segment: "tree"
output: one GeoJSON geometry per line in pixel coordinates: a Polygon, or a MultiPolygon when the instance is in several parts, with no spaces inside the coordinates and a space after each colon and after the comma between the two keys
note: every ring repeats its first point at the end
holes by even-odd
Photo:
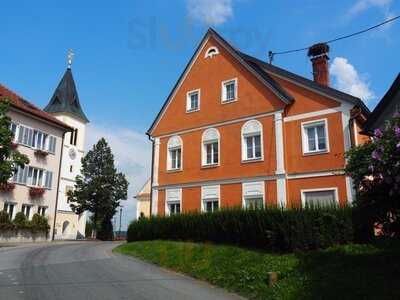
{"type": "Polygon", "coordinates": [[[23,167],[29,163],[29,159],[18,151],[13,147],[13,141],[14,137],[13,133],[10,129],[11,122],[11,118],[7,114],[10,104],[9,100],[5,98],[1,98],[0,101],[0,185],[6,183],[11,177],[18,167],[23,167]]]}
{"type": "MultiPolygon", "coordinates": [[[[128,183],[124,174],[118,173],[114,165],[114,157],[110,148],[104,138],[101,138],[86,155],[82,160],[82,164],[81,175],[76,177],[76,182],[74,191],[69,191],[68,198],[72,210],[78,214],[88,211],[93,214],[93,224],[102,224],[101,231],[110,231],[111,229],[111,234],[102,232],[101,238],[112,236],[112,224],[110,229],[111,220],[119,206],[119,200],[127,200],[127,195],[128,183]]],[[[93,226],[93,237],[96,237],[97,226],[93,226]]]]}
{"type": "Polygon", "coordinates": [[[347,153],[348,163],[345,171],[352,177],[357,193],[356,205],[363,211],[369,225],[379,224],[382,231],[385,235],[396,236],[400,236],[400,113],[396,113],[392,119],[386,123],[383,129],[375,129],[373,138],[371,142],[357,147],[351,150],[347,153]]]}

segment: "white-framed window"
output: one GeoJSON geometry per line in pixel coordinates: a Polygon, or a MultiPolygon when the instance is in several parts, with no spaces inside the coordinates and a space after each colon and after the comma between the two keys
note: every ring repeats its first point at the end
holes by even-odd
{"type": "Polygon", "coordinates": [[[33,134],[32,147],[38,149],[43,150],[47,150],[48,148],[47,142],[48,136],[48,135],[40,131],[34,129],[33,134]]]}
{"type": "Polygon", "coordinates": [[[198,90],[194,90],[187,93],[186,110],[188,112],[192,112],[200,110],[200,89],[196,89],[198,90]]]}
{"type": "Polygon", "coordinates": [[[243,207],[247,209],[259,209],[264,207],[265,199],[265,185],[264,181],[260,181],[258,182],[246,182],[242,184],[243,202],[243,207]]]}
{"type": "Polygon", "coordinates": [[[17,171],[13,174],[12,181],[21,184],[25,184],[29,186],[38,187],[44,187],[48,189],[52,189],[53,172],[44,170],[44,169],[34,167],[30,166],[25,166],[25,168],[18,167],[17,171]]]}
{"type": "Polygon", "coordinates": [[[208,48],[206,52],[205,51],[205,55],[204,58],[208,58],[208,57],[212,58],[214,56],[219,54],[219,51],[217,47],[213,46],[213,47],[208,48]]]}
{"type": "Polygon", "coordinates": [[[165,210],[166,215],[179,214],[181,213],[182,195],[182,189],[167,189],[165,193],[166,193],[165,210]]]}
{"type": "Polygon", "coordinates": [[[328,128],[327,119],[322,119],[324,120],[320,120],[305,122],[301,123],[302,131],[302,141],[303,153],[305,154],[320,153],[329,152],[329,147],[328,128]]]}
{"type": "Polygon", "coordinates": [[[301,198],[303,207],[327,207],[334,206],[338,205],[339,201],[338,194],[338,187],[329,187],[331,188],[311,189],[305,189],[301,190],[301,198]]]}
{"type": "Polygon", "coordinates": [[[37,213],[42,216],[46,216],[47,210],[48,207],[46,206],[38,206],[38,210],[37,213]]]}
{"type": "Polygon", "coordinates": [[[55,137],[43,132],[43,131],[30,128],[23,125],[17,125],[14,123],[15,128],[11,127],[11,128],[15,134],[15,141],[20,144],[37,149],[47,151],[53,154],[55,153],[56,145],[56,137],[55,137]]]}
{"type": "Polygon", "coordinates": [[[220,187],[221,186],[218,185],[214,186],[203,186],[201,189],[201,199],[202,203],[201,204],[201,208],[203,212],[213,212],[218,210],[220,206],[220,187]]]}
{"type": "Polygon", "coordinates": [[[30,218],[31,209],[32,205],[27,204],[24,204],[22,205],[22,209],[21,211],[29,221],[30,218]]]}
{"type": "Polygon", "coordinates": [[[212,128],[205,130],[202,136],[202,165],[205,166],[219,165],[220,141],[220,135],[218,130],[213,128],[212,128]]]}
{"type": "Polygon", "coordinates": [[[4,205],[3,209],[8,215],[11,221],[14,217],[15,205],[15,203],[9,202],[5,202],[4,205]]]}
{"type": "Polygon", "coordinates": [[[237,92],[238,88],[237,79],[238,78],[233,79],[225,81],[222,82],[222,103],[235,101],[237,100],[237,92]]]}
{"type": "Polygon", "coordinates": [[[12,131],[14,137],[13,141],[15,142],[17,141],[18,133],[18,126],[15,122],[11,122],[10,126],[10,130],[12,131]]]}
{"type": "Polygon", "coordinates": [[[182,149],[183,147],[181,138],[178,136],[173,136],[168,140],[167,149],[168,153],[167,154],[167,170],[182,170],[182,149]]]}
{"type": "Polygon", "coordinates": [[[250,120],[243,125],[241,135],[242,133],[242,160],[244,161],[263,160],[263,144],[262,125],[259,121],[255,120],[250,120]]]}

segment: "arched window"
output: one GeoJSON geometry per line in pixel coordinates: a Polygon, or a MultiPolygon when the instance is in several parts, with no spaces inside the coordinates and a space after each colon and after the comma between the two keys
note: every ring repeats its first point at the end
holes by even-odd
{"type": "Polygon", "coordinates": [[[69,232],[69,228],[70,222],[68,221],[64,221],[62,227],[62,234],[67,234],[69,232]]]}
{"type": "Polygon", "coordinates": [[[182,168],[182,149],[183,147],[181,138],[178,136],[173,136],[168,140],[167,149],[168,147],[167,159],[167,169],[170,170],[181,170],[182,168]]]}
{"type": "Polygon", "coordinates": [[[211,128],[204,131],[202,138],[202,165],[204,166],[217,165],[219,164],[220,142],[220,135],[217,129],[211,128]]]}
{"type": "Polygon", "coordinates": [[[205,58],[209,58],[208,57],[212,58],[214,56],[219,54],[219,51],[217,47],[211,47],[209,48],[208,48],[205,54],[205,58]]]}
{"type": "Polygon", "coordinates": [[[259,121],[255,120],[250,120],[243,125],[242,130],[242,160],[245,161],[258,160],[262,160],[263,156],[263,142],[262,125],[259,121]]]}

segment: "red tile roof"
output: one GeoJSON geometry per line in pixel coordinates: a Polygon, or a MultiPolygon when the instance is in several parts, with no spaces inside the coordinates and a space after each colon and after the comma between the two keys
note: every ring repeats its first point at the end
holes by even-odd
{"type": "Polygon", "coordinates": [[[64,128],[68,130],[72,130],[72,128],[66,124],[62,122],[50,114],[42,110],[15,93],[0,83],[0,99],[4,97],[9,99],[11,102],[11,106],[26,113],[33,115],[39,118],[64,128]]]}

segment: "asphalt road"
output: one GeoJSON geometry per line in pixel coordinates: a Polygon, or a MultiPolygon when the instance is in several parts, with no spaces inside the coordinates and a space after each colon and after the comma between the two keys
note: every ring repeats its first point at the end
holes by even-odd
{"type": "Polygon", "coordinates": [[[117,254],[112,254],[111,250],[115,247],[116,243],[98,242],[65,242],[67,243],[44,244],[7,248],[0,248],[0,300],[28,299],[47,300],[69,300],[92,299],[100,300],[137,299],[171,299],[175,300],[184,299],[239,299],[239,297],[207,284],[173,272],[168,271],[132,258],[117,254]]]}

